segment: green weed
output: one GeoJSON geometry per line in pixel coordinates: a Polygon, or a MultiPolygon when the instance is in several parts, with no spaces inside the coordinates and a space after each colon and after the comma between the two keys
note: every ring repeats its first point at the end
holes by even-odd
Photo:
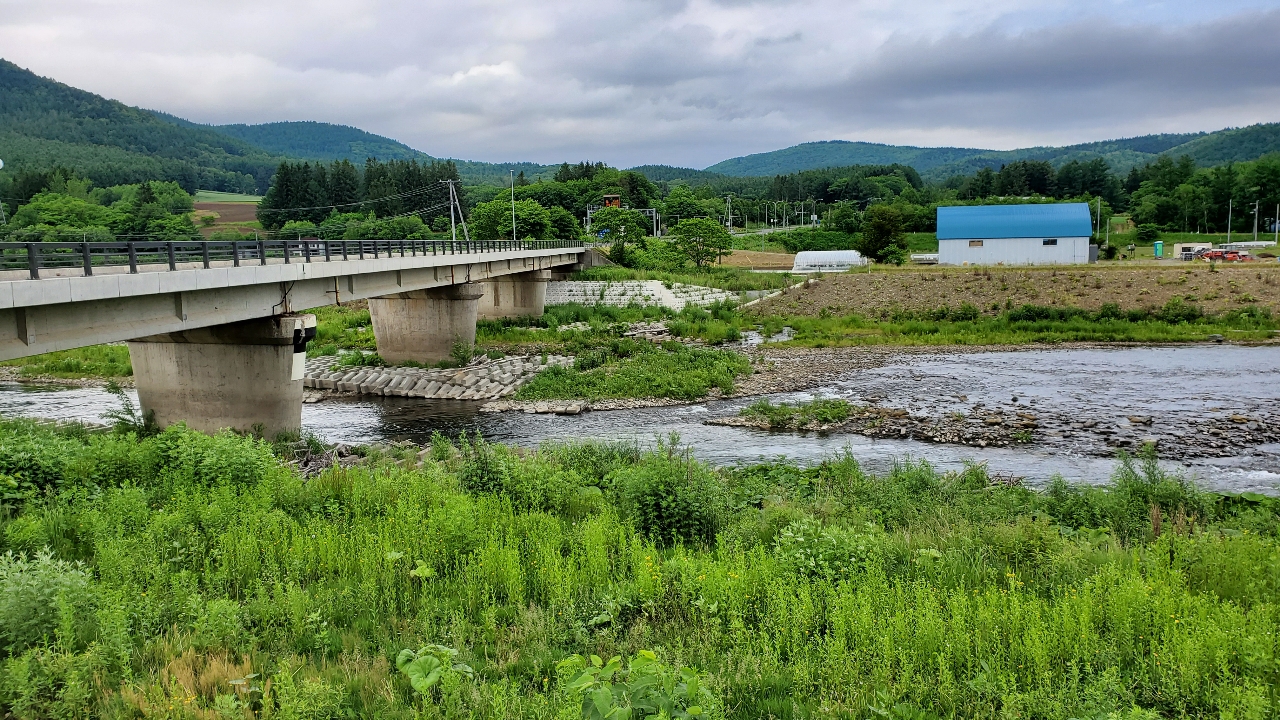
{"type": "Polygon", "coordinates": [[[883,474],[869,474],[846,452],[807,467],[782,461],[735,468],[708,467],[671,438],[651,450],[628,444],[560,443],[518,450],[468,437],[461,452],[441,437],[420,461],[415,451],[365,452],[364,463],[304,480],[262,441],[229,433],[210,438],[176,426],[149,437],[0,420],[0,475],[28,482],[33,490],[0,520],[0,712],[17,717],[178,717],[579,718],[630,710],[630,717],[1111,717],[1268,717],[1276,712],[1276,599],[1280,592],[1280,500],[1266,495],[1215,496],[1160,468],[1152,454],[1119,460],[1113,482],[1094,488],[1055,483],[1043,491],[992,482],[981,465],[950,473],[905,460],[883,474]]]}

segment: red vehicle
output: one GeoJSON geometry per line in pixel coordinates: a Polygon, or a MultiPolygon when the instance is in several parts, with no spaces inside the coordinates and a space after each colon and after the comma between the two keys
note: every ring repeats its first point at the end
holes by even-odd
{"type": "Polygon", "coordinates": [[[1206,250],[1198,256],[1205,261],[1232,262],[1246,262],[1253,261],[1253,257],[1246,252],[1234,250],[1215,250],[1206,250]]]}

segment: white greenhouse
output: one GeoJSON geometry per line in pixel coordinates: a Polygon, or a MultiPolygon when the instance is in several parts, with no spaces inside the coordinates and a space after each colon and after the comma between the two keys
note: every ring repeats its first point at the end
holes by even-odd
{"type": "Polygon", "coordinates": [[[837,251],[802,251],[796,254],[793,264],[792,272],[799,273],[836,272],[844,272],[854,267],[866,266],[867,260],[856,250],[839,250],[837,251]]]}

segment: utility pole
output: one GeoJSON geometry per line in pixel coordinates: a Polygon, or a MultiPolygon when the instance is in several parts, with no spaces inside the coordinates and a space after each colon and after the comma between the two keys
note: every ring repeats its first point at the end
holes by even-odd
{"type": "Polygon", "coordinates": [[[1229,212],[1228,216],[1227,237],[1227,243],[1231,243],[1231,232],[1233,205],[1233,199],[1229,199],[1229,212]]]}
{"type": "Polygon", "coordinates": [[[455,181],[451,180],[444,180],[443,183],[447,184],[449,189],[450,205],[451,227],[452,238],[455,243],[456,239],[457,222],[461,222],[465,240],[469,243],[469,234],[455,188],[455,181]],[[456,220],[454,212],[456,206],[457,210],[457,215],[456,220]]]}
{"type": "Polygon", "coordinates": [[[1275,241],[1278,246],[1280,246],[1280,203],[1278,203],[1276,207],[1276,216],[1273,222],[1273,228],[1275,232],[1275,241]]]}
{"type": "Polygon", "coordinates": [[[516,232],[516,214],[514,200],[514,170],[509,170],[511,177],[511,199],[512,221],[513,226],[512,229],[512,235],[513,241],[517,241],[516,232]]]}
{"type": "Polygon", "coordinates": [[[1253,240],[1255,243],[1258,239],[1258,231],[1259,209],[1259,201],[1255,201],[1255,206],[1253,211],[1254,217],[1253,240]]]}
{"type": "Polygon", "coordinates": [[[452,181],[441,181],[447,184],[449,195],[449,204],[452,242],[456,242],[456,222],[454,209],[453,190],[452,181]]]}

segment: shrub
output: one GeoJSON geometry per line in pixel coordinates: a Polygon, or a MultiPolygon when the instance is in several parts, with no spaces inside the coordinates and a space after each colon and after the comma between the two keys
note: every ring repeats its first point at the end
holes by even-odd
{"type": "Polygon", "coordinates": [[[269,444],[251,437],[244,437],[227,430],[211,436],[187,429],[184,424],[170,425],[155,440],[162,471],[157,479],[170,483],[205,486],[229,483],[245,486],[257,484],[276,463],[269,444]]]}
{"type": "Polygon", "coordinates": [[[458,445],[464,462],[458,476],[461,486],[469,492],[478,493],[494,493],[502,491],[506,486],[509,476],[509,471],[504,452],[485,442],[478,432],[470,442],[464,433],[459,439],[458,445]]]}
{"type": "Polygon", "coordinates": [[[788,253],[794,253],[805,251],[851,250],[857,247],[858,237],[852,233],[830,230],[797,229],[793,231],[772,235],[770,238],[781,243],[788,253]]]}
{"type": "Polygon", "coordinates": [[[50,551],[43,549],[30,558],[9,552],[0,557],[0,645],[7,654],[16,654],[42,641],[52,640],[59,634],[60,624],[71,623],[61,629],[67,644],[72,647],[86,644],[92,633],[93,584],[86,570],[79,564],[55,559],[50,551]]]}
{"type": "Polygon", "coordinates": [[[660,545],[691,541],[708,542],[714,539],[718,527],[723,492],[710,471],[699,462],[654,454],[636,466],[616,471],[609,478],[638,529],[660,545]]]}
{"type": "Polygon", "coordinates": [[[791,571],[799,574],[830,579],[841,579],[863,570],[879,555],[878,532],[869,523],[865,531],[859,532],[837,527],[823,527],[819,521],[812,519],[803,519],[792,523],[780,531],[775,541],[774,552],[780,563],[791,571]]]}
{"type": "Polygon", "coordinates": [[[1136,232],[1136,239],[1138,244],[1153,244],[1160,236],[1160,232],[1157,225],[1150,223],[1138,225],[1136,232]]]}
{"type": "Polygon", "coordinates": [[[608,718],[667,718],[678,720],[707,717],[715,710],[716,700],[695,670],[685,667],[670,667],[661,662],[653,651],[641,650],[624,669],[620,655],[606,661],[592,654],[589,659],[579,655],[570,656],[557,664],[557,674],[566,693],[572,698],[581,699],[581,716],[583,720],[604,720],[608,718]]]}
{"type": "Polygon", "coordinates": [[[66,444],[53,437],[41,437],[34,434],[23,433],[4,437],[0,445],[0,474],[10,478],[8,492],[15,494],[33,494],[53,491],[62,484],[65,478],[68,451],[66,444]]]}

